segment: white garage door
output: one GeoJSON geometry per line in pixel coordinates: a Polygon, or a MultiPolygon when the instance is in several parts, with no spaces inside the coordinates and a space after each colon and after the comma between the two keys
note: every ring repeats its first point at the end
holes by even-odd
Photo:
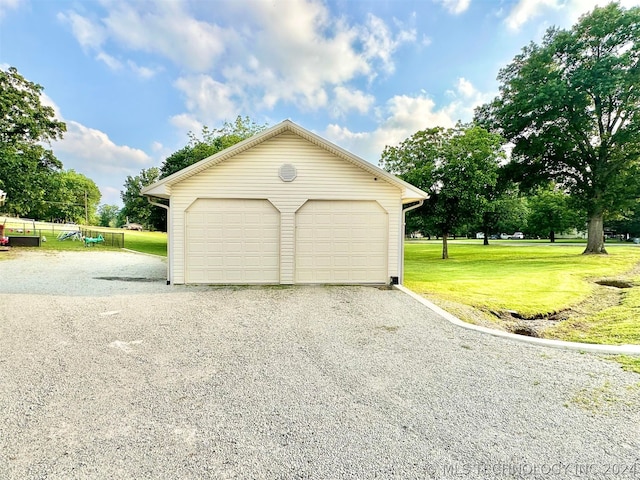
{"type": "Polygon", "coordinates": [[[296,212],[296,283],[385,283],[388,279],[387,247],[388,243],[388,214],[376,201],[308,201],[296,212]]]}
{"type": "Polygon", "coordinates": [[[187,283],[236,284],[267,283],[279,283],[279,232],[280,218],[277,210],[268,200],[224,199],[198,199],[186,212],[186,247],[185,278],[187,283]]]}

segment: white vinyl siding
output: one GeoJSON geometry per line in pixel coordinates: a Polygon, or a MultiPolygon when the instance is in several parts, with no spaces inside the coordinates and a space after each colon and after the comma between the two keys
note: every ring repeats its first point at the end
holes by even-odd
{"type": "Polygon", "coordinates": [[[187,283],[227,284],[279,283],[279,213],[267,200],[219,199],[199,199],[186,210],[186,274],[185,279],[187,283]]]}
{"type": "Polygon", "coordinates": [[[385,283],[388,279],[387,247],[388,239],[388,215],[376,201],[308,201],[296,214],[296,250],[295,263],[296,283],[327,283],[338,284],[385,283]]]}
{"type": "Polygon", "coordinates": [[[284,132],[171,186],[172,244],[172,261],[173,283],[186,283],[185,273],[189,266],[185,264],[185,239],[187,235],[185,221],[187,209],[198,199],[267,199],[280,213],[279,250],[279,277],[274,283],[291,284],[295,282],[295,213],[309,200],[376,201],[387,214],[388,227],[386,249],[387,264],[385,278],[399,275],[398,259],[402,202],[400,188],[360,168],[291,132],[284,132]],[[279,168],[287,162],[296,168],[297,176],[292,182],[283,182],[278,175],[279,168]]]}

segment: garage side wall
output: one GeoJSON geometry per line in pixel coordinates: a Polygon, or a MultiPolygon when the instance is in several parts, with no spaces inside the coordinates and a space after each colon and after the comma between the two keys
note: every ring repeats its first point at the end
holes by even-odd
{"type": "Polygon", "coordinates": [[[171,187],[172,243],[173,251],[172,282],[178,284],[185,283],[185,257],[186,211],[198,198],[268,199],[280,213],[280,284],[293,284],[295,279],[295,242],[296,212],[309,200],[376,200],[388,214],[388,276],[398,276],[399,231],[401,219],[401,192],[399,188],[340,158],[291,132],[285,132],[176,184],[171,187]],[[287,182],[280,178],[280,169],[285,163],[295,167],[295,180],[287,182]]]}

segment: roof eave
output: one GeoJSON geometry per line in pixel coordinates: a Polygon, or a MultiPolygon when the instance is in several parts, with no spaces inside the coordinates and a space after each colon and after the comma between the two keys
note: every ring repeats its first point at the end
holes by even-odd
{"type": "Polygon", "coordinates": [[[170,189],[165,183],[157,182],[156,183],[143,188],[140,192],[140,195],[159,198],[168,199],[170,198],[170,189]]]}

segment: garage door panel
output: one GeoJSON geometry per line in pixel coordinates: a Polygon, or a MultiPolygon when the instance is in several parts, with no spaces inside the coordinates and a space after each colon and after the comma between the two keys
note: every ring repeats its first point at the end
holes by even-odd
{"type": "Polygon", "coordinates": [[[296,283],[383,283],[387,281],[388,269],[387,259],[388,231],[388,214],[376,201],[309,201],[296,212],[296,283]]]}
{"type": "Polygon", "coordinates": [[[220,199],[199,199],[186,211],[186,247],[185,276],[187,283],[279,283],[279,213],[271,203],[266,200],[220,199]]]}

